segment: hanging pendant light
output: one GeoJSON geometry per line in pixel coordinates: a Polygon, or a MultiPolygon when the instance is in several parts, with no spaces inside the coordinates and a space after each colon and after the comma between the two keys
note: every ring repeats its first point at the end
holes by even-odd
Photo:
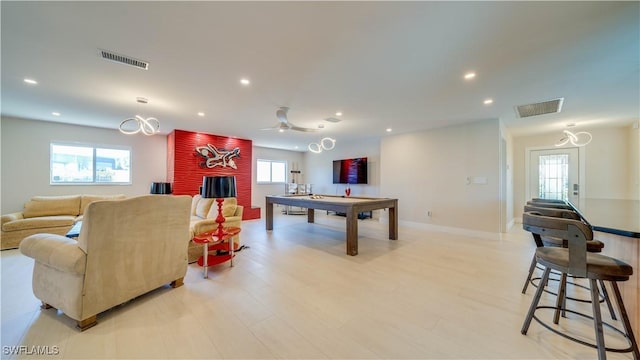
{"type": "Polygon", "coordinates": [[[320,153],[324,150],[331,150],[336,147],[335,146],[336,140],[328,137],[324,137],[319,143],[310,143],[308,146],[309,151],[310,151],[314,153],[320,153]]]}
{"type": "Polygon", "coordinates": [[[583,131],[574,133],[568,130],[563,130],[563,137],[554,145],[557,147],[563,146],[569,143],[575,146],[584,146],[590,143],[592,139],[592,135],[588,132],[583,131]]]}
{"type": "MultiPolygon", "coordinates": [[[[134,117],[125,119],[121,122],[119,128],[120,132],[124,134],[131,135],[141,132],[145,135],[149,136],[158,133],[160,125],[159,120],[153,117],[149,117],[145,118],[139,115],[135,115],[134,117]]],[[[135,100],[140,104],[147,104],[148,100],[145,98],[139,97],[135,100]]]]}

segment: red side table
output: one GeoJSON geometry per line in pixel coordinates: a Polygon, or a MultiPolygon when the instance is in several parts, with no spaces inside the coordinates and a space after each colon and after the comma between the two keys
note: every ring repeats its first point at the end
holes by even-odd
{"type": "Polygon", "coordinates": [[[196,235],[192,240],[196,243],[203,244],[203,256],[198,259],[198,265],[203,266],[204,278],[208,278],[208,266],[216,265],[230,260],[231,261],[230,265],[233,266],[233,261],[235,244],[231,239],[242,230],[238,227],[226,227],[224,230],[224,234],[221,239],[217,235],[217,229],[196,235]],[[227,251],[227,255],[208,255],[209,250],[216,250],[227,251]],[[225,240],[229,240],[226,243],[225,240]]]}

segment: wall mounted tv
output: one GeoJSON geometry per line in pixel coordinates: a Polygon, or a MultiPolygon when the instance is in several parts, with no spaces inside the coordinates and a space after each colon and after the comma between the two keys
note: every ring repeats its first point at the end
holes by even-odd
{"type": "Polygon", "coordinates": [[[338,160],[333,160],[333,184],[367,184],[368,180],[367,157],[360,157],[362,158],[357,158],[338,160]]]}

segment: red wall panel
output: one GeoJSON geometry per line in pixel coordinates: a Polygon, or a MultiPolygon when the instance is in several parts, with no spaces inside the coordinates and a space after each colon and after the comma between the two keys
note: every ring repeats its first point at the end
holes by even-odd
{"type": "Polygon", "coordinates": [[[233,138],[203,133],[199,133],[181,130],[175,130],[167,136],[167,173],[167,181],[173,183],[173,193],[177,195],[194,195],[199,193],[199,189],[202,184],[203,176],[236,176],[237,198],[238,204],[244,206],[244,219],[255,218],[255,211],[251,208],[252,176],[252,140],[233,138]],[[232,150],[236,147],[240,149],[239,157],[233,158],[237,168],[219,166],[211,168],[201,166],[205,159],[196,152],[196,147],[209,145],[213,145],[220,150],[232,150]]]}

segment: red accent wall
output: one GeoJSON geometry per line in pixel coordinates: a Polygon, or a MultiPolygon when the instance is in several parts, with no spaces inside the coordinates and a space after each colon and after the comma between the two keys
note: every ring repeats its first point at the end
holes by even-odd
{"type": "Polygon", "coordinates": [[[199,193],[199,189],[202,184],[203,176],[236,176],[237,198],[238,204],[244,206],[243,215],[243,220],[260,218],[260,209],[251,207],[252,177],[252,140],[233,138],[203,133],[199,133],[181,130],[175,130],[167,136],[167,181],[172,183],[173,193],[177,195],[194,195],[199,193]],[[196,153],[196,146],[204,146],[210,144],[219,149],[231,150],[237,147],[240,149],[240,156],[233,159],[238,169],[227,166],[210,168],[200,166],[205,159],[196,153]]]}

